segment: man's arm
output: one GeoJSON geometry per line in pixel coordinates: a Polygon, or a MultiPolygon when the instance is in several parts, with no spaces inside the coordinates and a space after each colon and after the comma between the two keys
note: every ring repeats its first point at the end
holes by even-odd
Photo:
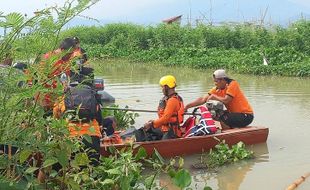
{"type": "Polygon", "coordinates": [[[190,108],[198,106],[204,104],[206,102],[207,102],[208,99],[210,95],[208,94],[202,97],[197,98],[197,99],[192,102],[188,103],[184,108],[184,110],[186,110],[190,108]]]}
{"type": "Polygon", "coordinates": [[[229,95],[225,95],[225,97],[221,97],[213,94],[209,96],[207,100],[207,101],[212,100],[216,100],[221,102],[225,104],[225,105],[229,103],[233,98],[233,97],[229,95]]]}

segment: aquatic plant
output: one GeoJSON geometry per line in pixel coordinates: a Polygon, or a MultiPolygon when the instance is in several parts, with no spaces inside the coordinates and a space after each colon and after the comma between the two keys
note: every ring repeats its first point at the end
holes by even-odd
{"type": "Polygon", "coordinates": [[[272,75],[295,76],[301,77],[306,76],[310,76],[309,67],[309,50],[310,42],[308,38],[310,34],[310,22],[306,20],[299,20],[285,28],[280,26],[274,26],[267,28],[259,26],[245,24],[212,26],[201,24],[196,27],[173,25],[141,26],[134,24],[127,23],[113,24],[97,27],[88,27],[84,26],[71,28],[61,33],[62,36],[81,36],[82,45],[88,52],[90,56],[95,59],[116,58],[124,58],[137,61],[150,62],[159,62],[166,65],[176,65],[210,69],[223,68],[229,69],[241,73],[247,73],[259,75],[272,75]],[[262,64],[264,56],[268,61],[268,66],[262,64]]]}

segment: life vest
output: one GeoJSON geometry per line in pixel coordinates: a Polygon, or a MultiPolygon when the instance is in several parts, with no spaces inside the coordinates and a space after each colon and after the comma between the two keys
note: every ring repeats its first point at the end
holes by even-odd
{"type": "MultiPolygon", "coordinates": [[[[48,78],[52,80],[40,81],[45,88],[50,89],[54,89],[56,88],[58,83],[56,79],[53,79],[55,76],[60,77],[61,74],[65,72],[68,77],[70,75],[71,61],[71,60],[76,58],[82,55],[81,50],[80,48],[77,48],[73,50],[73,52],[64,56],[53,64],[52,69],[52,71],[48,74],[48,78]]],[[[40,105],[44,107],[44,109],[49,110],[50,110],[55,102],[56,97],[55,94],[51,93],[52,92],[48,92],[46,93],[38,93],[35,97],[35,99],[39,101],[40,105]]],[[[43,57],[43,59],[47,60],[51,58],[54,55],[61,54],[61,49],[60,51],[59,49],[52,52],[46,53],[43,57]]],[[[42,67],[43,72],[46,62],[44,61],[40,63],[40,67],[42,67]]],[[[32,78],[31,81],[32,83],[32,78]]]]}
{"type": "MultiPolygon", "coordinates": [[[[82,52],[80,48],[75,48],[72,52],[65,55],[58,60],[53,64],[53,68],[51,73],[48,76],[48,77],[52,77],[61,75],[59,74],[66,73],[68,77],[70,75],[71,63],[72,60],[77,58],[81,58],[82,56],[82,52]]],[[[48,59],[52,57],[53,55],[57,55],[61,53],[61,50],[57,50],[52,52],[47,53],[42,57],[47,60],[48,59]]],[[[46,63],[42,62],[43,66],[46,63]]]]}
{"type": "MultiPolygon", "coordinates": [[[[71,121],[71,120],[66,118],[66,122],[68,123],[69,133],[70,131],[70,136],[81,136],[86,134],[92,136],[97,136],[101,138],[102,137],[99,124],[97,120],[96,119],[92,119],[92,120],[88,122],[76,121],[71,121]]],[[[53,113],[53,114],[55,118],[59,118],[63,117],[66,110],[65,102],[64,101],[64,97],[62,97],[54,104],[53,113]]]]}
{"type": "Polygon", "coordinates": [[[169,97],[166,96],[160,100],[158,108],[158,115],[160,119],[163,116],[165,108],[166,108],[167,102],[170,98],[175,98],[179,101],[180,109],[176,111],[175,112],[169,120],[167,124],[166,124],[162,127],[162,131],[165,132],[170,128],[172,127],[176,135],[179,137],[181,136],[180,125],[182,122],[183,124],[184,108],[183,99],[176,93],[169,97]]]}

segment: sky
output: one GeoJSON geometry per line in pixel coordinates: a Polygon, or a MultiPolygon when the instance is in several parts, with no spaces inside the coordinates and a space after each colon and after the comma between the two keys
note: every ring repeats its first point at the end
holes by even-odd
{"type": "MultiPolygon", "coordinates": [[[[195,23],[196,20],[202,20],[205,22],[219,23],[224,22],[248,22],[261,20],[264,18],[264,23],[282,24],[286,24],[299,18],[301,18],[301,15],[309,19],[310,17],[310,0],[101,0],[91,8],[83,12],[82,15],[91,17],[99,20],[103,23],[124,22],[129,22],[139,24],[148,25],[159,24],[163,20],[175,16],[182,15],[182,22],[188,22],[195,23]]],[[[65,1],[61,0],[0,0],[0,11],[5,13],[14,12],[26,13],[28,15],[32,15],[34,11],[55,5],[63,5],[65,1]]]]}

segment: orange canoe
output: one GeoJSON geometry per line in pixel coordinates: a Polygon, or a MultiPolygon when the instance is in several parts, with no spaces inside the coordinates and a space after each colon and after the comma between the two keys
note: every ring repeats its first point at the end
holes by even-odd
{"type": "MultiPolygon", "coordinates": [[[[209,151],[213,147],[218,144],[218,139],[222,141],[223,139],[228,145],[232,145],[237,143],[240,141],[244,142],[247,145],[256,144],[266,142],[268,137],[269,129],[265,127],[248,126],[250,127],[223,130],[221,133],[204,136],[196,136],[187,138],[183,138],[164,140],[156,141],[138,142],[134,143],[145,148],[148,155],[152,155],[155,148],[163,157],[167,157],[182,156],[187,155],[196,154],[209,151]]],[[[109,155],[108,147],[113,146],[119,150],[127,147],[130,145],[122,144],[115,144],[113,145],[101,145],[101,155],[105,156],[109,155]]]]}

